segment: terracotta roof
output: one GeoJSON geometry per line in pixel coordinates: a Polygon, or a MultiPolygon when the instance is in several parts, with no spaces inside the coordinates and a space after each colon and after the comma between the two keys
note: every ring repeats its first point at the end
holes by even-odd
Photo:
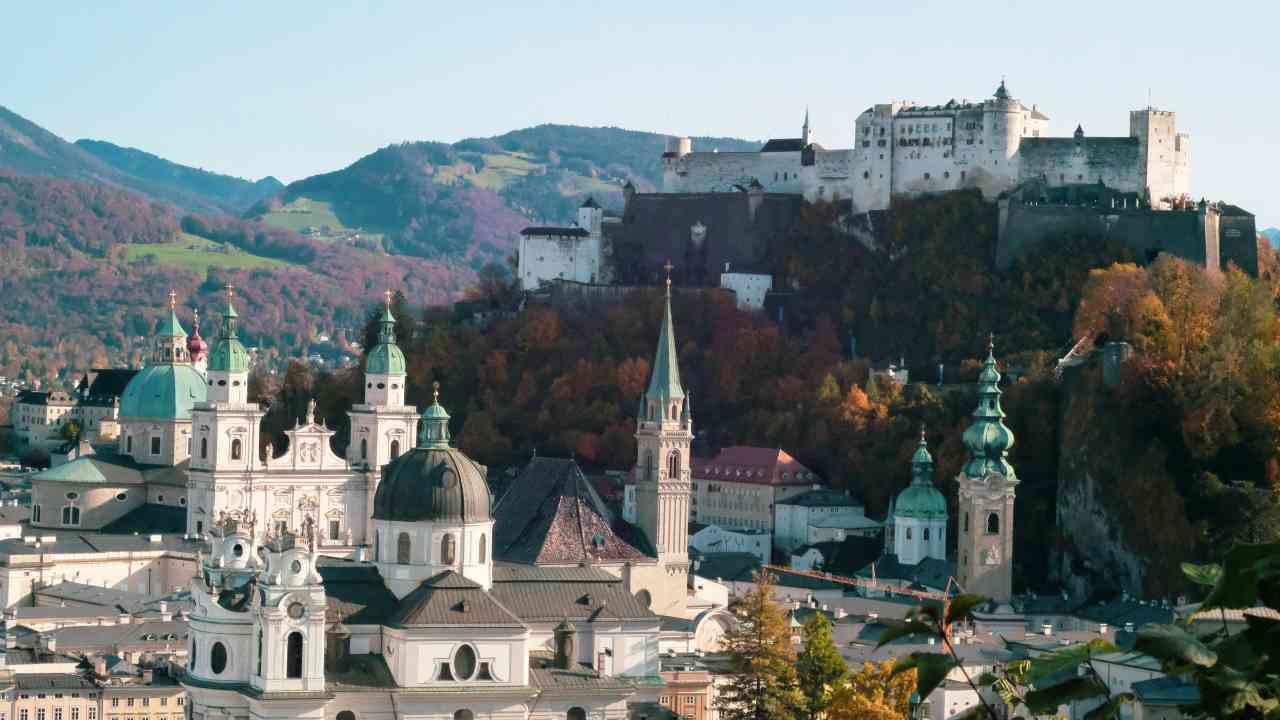
{"type": "Polygon", "coordinates": [[[495,509],[494,552],[496,558],[517,563],[575,563],[580,562],[638,560],[650,557],[638,545],[641,533],[608,510],[574,460],[538,457],[530,461],[514,481],[495,509]]]}
{"type": "Polygon", "coordinates": [[[773,448],[736,446],[725,448],[713,459],[692,459],[691,470],[693,479],[780,486],[803,485],[821,482],[819,477],[784,450],[773,448]]]}
{"type": "Polygon", "coordinates": [[[399,606],[386,623],[393,626],[474,625],[497,626],[522,626],[520,620],[498,602],[478,584],[453,571],[449,570],[427,579],[401,600],[399,606]]]}

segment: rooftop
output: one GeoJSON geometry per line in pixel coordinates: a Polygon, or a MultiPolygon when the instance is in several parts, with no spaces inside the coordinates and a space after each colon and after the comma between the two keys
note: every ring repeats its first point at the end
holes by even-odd
{"type": "Polygon", "coordinates": [[[861,503],[846,492],[827,488],[820,488],[779,501],[778,505],[784,505],[806,507],[861,507],[861,503]]]}
{"type": "Polygon", "coordinates": [[[820,482],[819,477],[783,449],[740,446],[723,448],[718,455],[710,459],[692,459],[691,472],[694,479],[778,486],[805,485],[820,482]]]}

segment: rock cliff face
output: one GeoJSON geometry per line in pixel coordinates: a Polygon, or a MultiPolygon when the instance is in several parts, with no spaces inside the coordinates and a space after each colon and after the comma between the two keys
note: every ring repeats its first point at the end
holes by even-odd
{"type": "Polygon", "coordinates": [[[1145,439],[1131,412],[1123,389],[1104,384],[1101,362],[1096,361],[1068,370],[1063,378],[1056,511],[1057,541],[1052,545],[1051,578],[1064,586],[1076,600],[1094,595],[1125,592],[1138,597],[1156,597],[1181,589],[1180,561],[1194,557],[1195,531],[1186,518],[1185,506],[1167,466],[1167,454],[1158,440],[1145,439]]]}

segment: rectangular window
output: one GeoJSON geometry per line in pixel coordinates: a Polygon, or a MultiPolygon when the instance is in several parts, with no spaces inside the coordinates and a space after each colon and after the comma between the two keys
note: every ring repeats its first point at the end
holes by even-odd
{"type": "Polygon", "coordinates": [[[337,520],[329,520],[329,539],[335,541],[339,539],[340,533],[340,522],[337,520]]]}
{"type": "Polygon", "coordinates": [[[63,720],[63,711],[61,707],[54,709],[53,716],[54,720],[63,720]]]}
{"type": "Polygon", "coordinates": [[[161,437],[151,437],[151,455],[159,455],[161,451],[161,437]]]}
{"type": "Polygon", "coordinates": [[[135,703],[135,699],[136,698],[130,697],[126,699],[126,703],[127,707],[133,707],[135,703]]]}
{"type": "Polygon", "coordinates": [[[163,697],[161,698],[160,699],[160,704],[162,707],[167,706],[168,697],[163,697]]]}
{"type": "Polygon", "coordinates": [[[142,697],[142,706],[144,707],[148,707],[149,705],[149,699],[148,697],[144,697],[143,699],[142,697]]]}
{"type": "Polygon", "coordinates": [[[87,708],[87,720],[97,720],[96,706],[91,706],[87,708]]]}
{"type": "Polygon", "coordinates": [[[46,720],[46,710],[43,708],[37,708],[36,715],[36,720],[46,720]]]}
{"type": "Polygon", "coordinates": [[[178,707],[179,706],[183,706],[184,704],[184,697],[179,695],[176,699],[178,707]]]}
{"type": "Polygon", "coordinates": [[[112,698],[111,699],[111,703],[112,707],[119,707],[119,699],[118,697],[114,697],[112,698]]]}
{"type": "Polygon", "coordinates": [[[70,720],[80,720],[80,706],[72,706],[70,710],[70,720]]]}
{"type": "Polygon", "coordinates": [[[24,708],[19,710],[19,720],[29,720],[29,713],[28,709],[24,708]]]}

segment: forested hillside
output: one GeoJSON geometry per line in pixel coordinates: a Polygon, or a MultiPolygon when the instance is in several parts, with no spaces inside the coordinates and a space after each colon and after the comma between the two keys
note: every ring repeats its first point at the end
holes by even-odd
{"type": "MultiPolygon", "coordinates": [[[[0,169],[23,175],[52,177],[103,184],[136,192],[150,199],[171,204],[186,211],[217,213],[242,209],[243,205],[232,207],[226,201],[228,188],[238,183],[251,184],[245,181],[178,165],[147,154],[89,141],[87,147],[71,143],[0,105],[0,169]]],[[[269,181],[262,190],[271,190],[269,181]]]]}
{"type": "Polygon", "coordinates": [[[82,139],[76,141],[75,145],[122,172],[144,180],[177,188],[219,204],[231,213],[241,213],[258,201],[279,192],[284,186],[275,177],[267,177],[255,182],[175,163],[138,149],[121,147],[102,140],[82,139]]]}
{"type": "Polygon", "coordinates": [[[224,283],[239,286],[240,309],[249,344],[261,347],[264,365],[280,356],[295,357],[315,351],[333,357],[345,348],[316,342],[323,333],[339,341],[349,329],[359,329],[366,304],[389,288],[402,290],[422,303],[445,303],[472,281],[468,270],[416,258],[398,258],[348,245],[327,245],[284,230],[224,216],[173,216],[171,208],[105,185],[36,177],[24,177],[0,172],[0,265],[7,269],[0,277],[0,375],[51,382],[62,371],[140,361],[146,340],[171,288],[178,292],[188,318],[191,306],[211,310],[224,283]]]}
{"type": "MultiPolygon", "coordinates": [[[[347,242],[417,257],[462,259],[476,268],[493,261],[502,262],[511,254],[519,229],[536,222],[570,222],[578,205],[589,195],[613,210],[622,208],[622,185],[631,180],[641,191],[655,189],[661,183],[661,157],[667,139],[662,135],[611,128],[544,125],[490,138],[468,139],[454,144],[415,142],[385,147],[340,170],[299,180],[251,209],[247,216],[334,242],[347,242]]],[[[730,150],[758,149],[759,143],[722,138],[696,138],[697,147],[730,150]]]]}

